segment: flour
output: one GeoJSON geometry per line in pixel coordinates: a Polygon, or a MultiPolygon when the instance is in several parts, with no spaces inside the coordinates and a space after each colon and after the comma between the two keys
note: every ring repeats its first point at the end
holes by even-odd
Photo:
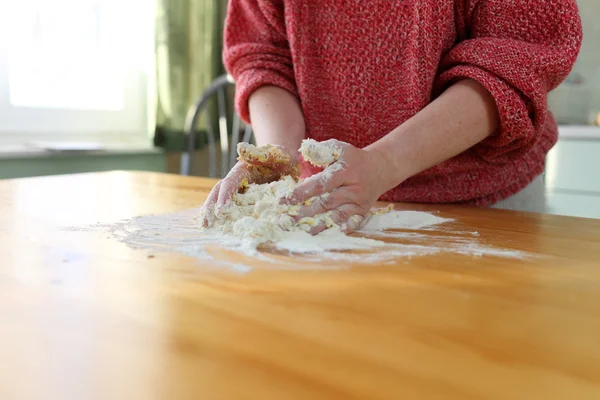
{"type": "MultiPolygon", "coordinates": [[[[454,220],[429,213],[416,211],[395,211],[393,206],[372,209],[365,218],[353,215],[351,223],[355,226],[362,222],[358,231],[350,236],[343,232],[345,225],[338,226],[332,218],[332,213],[328,212],[305,218],[298,219],[300,207],[319,200],[315,197],[297,205],[284,204],[282,199],[289,198],[300,183],[293,174],[265,184],[242,184],[232,200],[216,213],[212,209],[204,210],[202,214],[196,209],[171,214],[143,216],[109,226],[113,235],[131,247],[156,251],[181,253],[202,260],[210,260],[212,266],[224,266],[236,272],[247,273],[260,261],[261,268],[287,269],[292,268],[336,268],[354,264],[395,263],[400,260],[446,252],[470,256],[486,256],[520,258],[525,256],[522,252],[491,247],[482,243],[477,232],[447,230],[446,226],[454,220]],[[226,254],[233,251],[247,259],[248,263],[231,262],[226,254]],[[308,232],[315,226],[326,228],[315,237],[308,232]]],[[[316,142],[307,139],[300,148],[304,158],[315,165],[324,167],[324,171],[308,179],[329,179],[344,166],[342,147],[339,141],[316,142]]],[[[284,153],[273,147],[258,148],[250,145],[238,146],[240,157],[257,162],[286,162],[284,153]]]]}
{"type": "MultiPolygon", "coordinates": [[[[486,245],[480,238],[473,236],[473,231],[452,229],[453,220],[438,217],[430,213],[409,211],[393,211],[368,217],[370,228],[366,228],[352,235],[346,235],[337,228],[329,229],[316,236],[300,231],[290,232],[276,242],[260,244],[252,235],[242,238],[216,230],[199,228],[197,220],[199,209],[189,209],[177,213],[142,216],[106,226],[97,226],[102,231],[108,230],[118,240],[135,249],[143,249],[157,253],[180,253],[197,259],[201,265],[225,269],[238,273],[249,273],[258,268],[276,270],[304,269],[339,269],[354,265],[395,264],[415,258],[442,253],[452,253],[470,257],[494,257],[524,259],[531,256],[523,252],[486,245]],[[402,225],[402,230],[391,231],[364,230],[379,226],[393,226],[402,225]],[[227,252],[236,252],[244,261],[230,259],[227,252]],[[406,222],[400,223],[401,216],[411,216],[406,222]]],[[[79,231],[94,232],[94,227],[85,227],[79,231]]]]}
{"type": "Polygon", "coordinates": [[[362,232],[384,231],[394,229],[410,229],[414,230],[421,229],[452,221],[451,219],[443,218],[430,214],[414,211],[401,211],[399,212],[391,212],[384,218],[381,217],[368,219],[361,229],[362,232]]]}
{"type": "MultiPolygon", "coordinates": [[[[244,193],[239,193],[234,196],[233,200],[220,210],[219,215],[209,212],[200,216],[207,219],[209,229],[229,234],[244,239],[254,240],[258,245],[268,242],[277,242],[285,239],[291,234],[304,235],[306,240],[310,240],[308,232],[312,227],[322,224],[329,229],[335,225],[331,218],[331,212],[316,215],[296,222],[293,218],[298,215],[299,205],[281,204],[281,199],[290,196],[298,184],[293,178],[286,176],[280,180],[266,184],[258,185],[251,184],[244,193]]],[[[308,204],[316,199],[309,199],[308,204]]]]}

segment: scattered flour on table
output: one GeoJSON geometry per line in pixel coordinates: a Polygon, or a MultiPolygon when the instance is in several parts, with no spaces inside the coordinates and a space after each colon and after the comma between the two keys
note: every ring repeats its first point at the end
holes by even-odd
{"type": "MultiPolygon", "coordinates": [[[[132,247],[155,251],[178,252],[241,272],[250,272],[256,260],[261,260],[261,267],[270,266],[277,269],[296,268],[338,268],[353,264],[392,263],[402,259],[445,252],[471,256],[488,255],[498,257],[523,258],[526,254],[516,251],[495,248],[481,243],[477,232],[453,231],[444,226],[453,220],[429,213],[416,211],[395,211],[392,206],[371,211],[356,234],[346,235],[334,221],[330,212],[296,220],[301,205],[281,204],[281,199],[289,197],[300,183],[290,176],[284,176],[278,181],[258,185],[246,183],[226,206],[218,210],[207,210],[201,216],[199,208],[170,214],[142,216],[107,227],[118,239],[132,247]],[[227,260],[227,251],[237,252],[248,259],[248,265],[227,260]],[[326,230],[314,236],[309,233],[314,226],[322,226],[326,230]],[[208,227],[202,227],[204,221],[208,227]]],[[[309,139],[304,141],[300,150],[306,161],[325,168],[321,173],[309,178],[327,180],[344,165],[342,148],[339,141],[317,142],[309,139]]],[[[260,159],[278,156],[273,148],[258,148],[247,144],[241,149],[244,156],[260,159]]],[[[311,198],[302,205],[309,205],[324,198],[311,198]]]]}
{"type": "Polygon", "coordinates": [[[354,265],[367,265],[407,261],[411,258],[441,253],[451,253],[469,256],[487,256],[523,259],[527,254],[513,250],[493,247],[481,242],[479,238],[463,230],[457,233],[445,225],[449,220],[428,213],[411,211],[393,211],[386,214],[373,215],[362,230],[350,237],[334,227],[314,236],[302,231],[289,232],[272,242],[262,242],[251,236],[239,237],[213,229],[200,229],[197,220],[199,209],[191,209],[175,213],[143,216],[101,227],[111,232],[113,236],[130,247],[154,252],[179,253],[196,258],[200,264],[209,261],[212,266],[223,268],[239,273],[247,273],[257,268],[282,270],[291,269],[339,269],[354,265]],[[402,226],[401,230],[380,231],[372,229],[376,226],[402,226]],[[237,256],[233,262],[226,252],[235,252],[242,256],[243,262],[237,256]],[[401,222],[405,215],[410,222],[401,222]]]}
{"type": "Polygon", "coordinates": [[[413,229],[411,230],[421,229],[452,221],[451,219],[444,218],[423,212],[413,211],[407,211],[395,212],[393,211],[388,214],[380,215],[375,218],[370,218],[363,226],[361,230],[365,232],[380,231],[384,231],[394,229],[413,229]]]}

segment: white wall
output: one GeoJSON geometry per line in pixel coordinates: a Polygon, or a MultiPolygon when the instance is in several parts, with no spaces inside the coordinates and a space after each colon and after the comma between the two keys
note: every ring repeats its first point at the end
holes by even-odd
{"type": "Polygon", "coordinates": [[[584,37],[582,48],[577,62],[573,71],[574,75],[580,75],[583,79],[583,83],[579,85],[566,83],[550,94],[549,99],[549,105],[560,123],[583,125],[589,124],[595,121],[598,125],[598,116],[600,112],[600,0],[578,0],[583,25],[584,37]]]}

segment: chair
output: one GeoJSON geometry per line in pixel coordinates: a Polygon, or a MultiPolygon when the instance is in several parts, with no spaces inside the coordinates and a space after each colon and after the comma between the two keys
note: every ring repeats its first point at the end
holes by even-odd
{"type": "Polygon", "coordinates": [[[215,95],[217,99],[218,121],[219,137],[220,137],[221,165],[220,178],[225,177],[237,161],[237,145],[240,141],[240,133],[243,128],[242,142],[248,142],[252,140],[253,132],[251,126],[243,123],[235,110],[228,114],[227,94],[228,88],[235,87],[235,83],[231,75],[222,75],[214,80],[195,105],[189,108],[185,123],[186,147],[181,157],[181,174],[187,176],[191,174],[196,141],[196,126],[204,110],[205,113],[207,130],[207,137],[209,156],[209,176],[217,179],[217,152],[216,139],[211,120],[211,114],[209,104],[215,95]],[[230,120],[232,129],[230,142],[228,128],[230,120]]]}

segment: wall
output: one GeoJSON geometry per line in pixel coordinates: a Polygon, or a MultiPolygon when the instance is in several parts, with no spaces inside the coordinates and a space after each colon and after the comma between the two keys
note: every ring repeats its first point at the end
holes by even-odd
{"type": "Polygon", "coordinates": [[[600,219],[600,179],[597,174],[600,169],[600,139],[562,138],[548,156],[546,174],[547,194],[549,213],[600,219]]]}
{"type": "Polygon", "coordinates": [[[567,82],[563,83],[560,87],[551,93],[549,97],[549,105],[560,124],[579,125],[600,125],[600,50],[600,0],[578,0],[583,27],[584,35],[583,43],[578,60],[575,65],[572,73],[567,82]]]}
{"type": "Polygon", "coordinates": [[[164,154],[157,152],[149,152],[147,153],[130,153],[91,155],[41,155],[29,157],[13,157],[0,159],[0,179],[4,179],[61,174],[118,170],[135,170],[161,172],[166,172],[165,158],[164,154]]]}

